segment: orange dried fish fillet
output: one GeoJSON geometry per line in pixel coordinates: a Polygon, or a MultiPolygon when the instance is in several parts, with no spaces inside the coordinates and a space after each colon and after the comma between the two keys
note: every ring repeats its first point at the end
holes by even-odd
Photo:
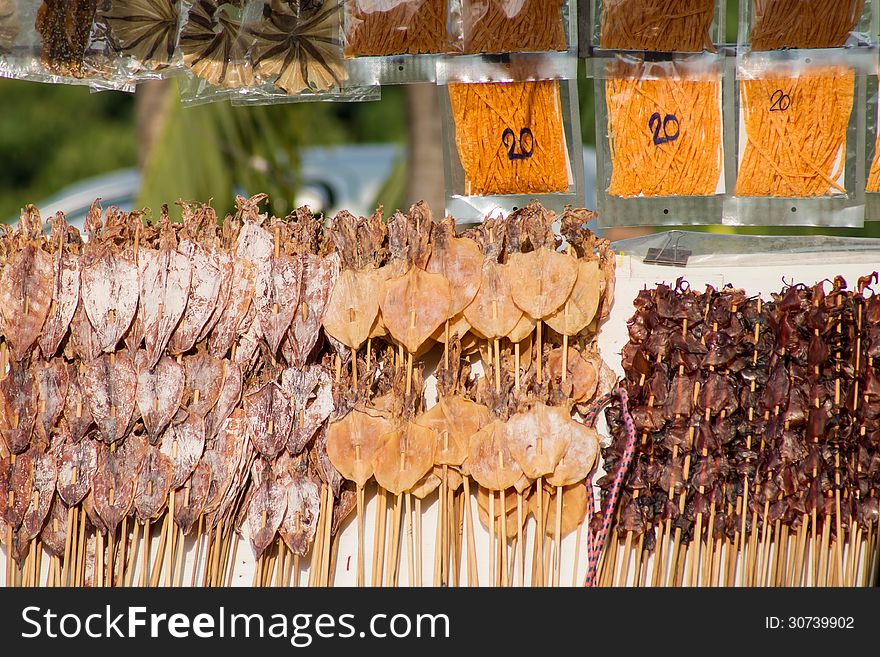
{"type": "Polygon", "coordinates": [[[379,303],[384,273],[379,270],[365,270],[361,271],[345,270],[338,277],[329,301],[323,323],[326,332],[340,342],[352,349],[358,349],[367,338],[379,311],[379,303]]]}
{"type": "Polygon", "coordinates": [[[374,475],[379,486],[396,495],[410,490],[432,469],[434,462],[434,431],[411,421],[380,438],[379,444],[373,456],[373,465],[374,475]]]}
{"type": "Polygon", "coordinates": [[[480,288],[470,305],[464,309],[464,317],[477,333],[487,339],[504,338],[517,324],[524,313],[513,302],[509,280],[506,271],[506,265],[502,265],[492,260],[488,260],[483,264],[480,288]]]}
{"type": "Polygon", "coordinates": [[[472,401],[458,395],[440,396],[437,404],[417,417],[414,421],[418,424],[435,431],[435,464],[458,466],[462,464],[466,458],[470,437],[490,422],[489,409],[485,406],[472,401]]]}
{"type": "Polygon", "coordinates": [[[510,253],[505,271],[513,302],[533,319],[541,320],[562,307],[574,287],[578,274],[577,261],[566,255],[543,247],[527,253],[510,253]]]}
{"type": "Polygon", "coordinates": [[[505,425],[501,420],[496,419],[471,437],[469,441],[467,465],[470,476],[479,484],[491,490],[505,490],[512,487],[523,476],[523,470],[513,457],[506,440],[507,436],[505,425]]]}
{"type": "Polygon", "coordinates": [[[570,436],[570,415],[565,409],[538,403],[527,411],[515,414],[509,419],[504,428],[506,443],[513,457],[522,469],[523,473],[532,480],[553,472],[568,447],[570,436]]]}
{"type": "Polygon", "coordinates": [[[600,273],[598,260],[582,260],[577,260],[577,279],[569,297],[557,311],[544,318],[547,325],[554,330],[562,335],[577,335],[592,322],[597,312],[600,298],[600,273]]]}
{"type": "Polygon", "coordinates": [[[429,273],[417,267],[412,267],[403,276],[385,281],[380,306],[384,322],[392,337],[411,353],[416,353],[429,338],[434,331],[448,319],[451,296],[449,283],[442,275],[429,273]]]}
{"type": "Polygon", "coordinates": [[[451,294],[449,313],[450,320],[461,313],[474,298],[480,286],[483,257],[476,242],[468,238],[454,236],[454,221],[450,216],[434,228],[433,237],[433,247],[426,268],[427,272],[441,275],[448,281],[451,294]]]}
{"type": "Polygon", "coordinates": [[[330,424],[327,430],[326,450],[332,464],[344,477],[362,487],[373,475],[373,457],[380,444],[380,439],[394,429],[394,423],[382,414],[355,409],[339,421],[330,424]]]}

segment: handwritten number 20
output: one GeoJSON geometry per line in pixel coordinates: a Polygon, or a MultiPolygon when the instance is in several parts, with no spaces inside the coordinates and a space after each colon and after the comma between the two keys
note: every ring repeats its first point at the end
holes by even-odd
{"type": "Polygon", "coordinates": [[[777,89],[771,96],[771,105],[769,111],[786,111],[791,106],[791,97],[780,89],[777,89]]]}
{"type": "Polygon", "coordinates": [[[660,145],[674,141],[680,136],[680,123],[676,116],[672,114],[667,114],[663,118],[659,112],[655,112],[650,118],[648,124],[649,128],[653,133],[653,144],[660,145]],[[670,132],[670,126],[674,126],[674,132],[670,132]]]}
{"type": "Polygon", "coordinates": [[[508,157],[510,161],[518,160],[522,160],[530,158],[534,152],[535,142],[532,131],[528,128],[521,129],[518,142],[519,148],[519,152],[517,152],[517,141],[516,136],[512,129],[506,128],[502,135],[502,142],[508,150],[508,157]]]}

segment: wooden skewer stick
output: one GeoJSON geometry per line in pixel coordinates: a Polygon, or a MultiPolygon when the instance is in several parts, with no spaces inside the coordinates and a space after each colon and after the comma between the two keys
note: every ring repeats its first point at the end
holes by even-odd
{"type": "Polygon", "coordinates": [[[415,587],[415,556],[413,540],[412,498],[411,494],[408,490],[405,494],[406,512],[406,524],[405,529],[406,533],[407,551],[408,587],[415,587]]]}
{"type": "Polygon", "coordinates": [[[169,516],[166,512],[162,525],[156,558],[153,563],[150,582],[150,586],[154,588],[158,586],[164,561],[165,552],[167,548],[167,539],[169,520],[169,516]]]}
{"type": "Polygon", "coordinates": [[[451,546],[451,553],[452,563],[450,585],[456,587],[460,587],[464,525],[464,517],[463,510],[464,504],[463,495],[463,491],[459,490],[454,491],[450,489],[447,508],[453,508],[452,527],[452,532],[454,540],[451,546]]]}
{"type": "MultiPolygon", "coordinates": [[[[139,541],[140,533],[138,529],[136,520],[133,516],[132,523],[132,544],[129,553],[128,560],[123,570],[123,575],[120,582],[120,586],[125,587],[130,587],[131,585],[137,560],[137,555],[139,547],[139,541]]],[[[148,544],[145,548],[149,549],[148,544]]]]}
{"type": "Polygon", "coordinates": [[[524,523],[523,496],[521,492],[517,491],[517,517],[516,556],[515,560],[516,564],[516,573],[515,586],[520,587],[524,587],[525,568],[524,559],[524,540],[523,525],[524,523]]]}
{"type": "MultiPolygon", "coordinates": [[[[76,534],[77,522],[77,504],[68,508],[67,517],[67,531],[65,539],[65,547],[63,564],[61,578],[63,587],[72,585],[68,578],[69,578],[72,556],[73,542],[76,534]]],[[[76,469],[74,466],[74,478],[76,469]]],[[[7,550],[10,555],[11,551],[7,550]]]]}
{"type": "Polygon", "coordinates": [[[322,570],[323,576],[321,581],[323,586],[332,586],[331,555],[333,549],[332,534],[334,499],[332,487],[327,486],[327,505],[328,513],[325,525],[324,553],[324,558],[322,564],[322,570]]]}
{"type": "MultiPolygon", "coordinates": [[[[231,587],[236,567],[236,562],[237,552],[240,541],[239,537],[236,533],[234,523],[230,520],[227,531],[228,531],[228,535],[227,546],[231,541],[232,547],[232,553],[231,558],[229,561],[228,576],[226,580],[226,584],[227,588],[231,587]]],[[[224,563],[225,561],[225,553],[224,555],[224,563]]]]}
{"type": "Polygon", "coordinates": [[[488,509],[488,521],[490,530],[489,535],[489,575],[490,581],[493,586],[496,580],[495,549],[495,519],[494,515],[495,509],[495,498],[493,490],[489,490],[488,509]]]}
{"type": "Polygon", "coordinates": [[[76,581],[75,586],[84,586],[85,582],[85,576],[84,572],[85,566],[85,555],[87,539],[86,538],[86,528],[87,514],[84,510],[80,515],[80,528],[77,546],[78,550],[76,559],[74,563],[75,567],[75,577],[76,581]]]}
{"type": "Polygon", "coordinates": [[[543,477],[537,477],[535,492],[537,497],[537,512],[535,538],[534,537],[536,552],[533,558],[533,580],[535,576],[534,574],[535,566],[537,566],[537,586],[544,586],[545,575],[544,568],[545,540],[544,529],[544,513],[543,490],[543,477]]]}
{"type": "Polygon", "coordinates": [[[309,587],[316,587],[320,586],[320,570],[322,561],[323,543],[325,534],[324,527],[327,518],[326,497],[326,484],[323,484],[321,489],[318,519],[318,525],[316,529],[316,538],[314,543],[310,562],[308,583],[309,587]]]}
{"type": "Polygon", "coordinates": [[[377,488],[376,522],[374,524],[374,540],[373,544],[374,554],[372,574],[372,585],[376,587],[380,586],[382,582],[384,567],[385,545],[386,534],[387,496],[383,488],[377,488]]]}
{"type": "Polygon", "coordinates": [[[289,580],[289,566],[292,554],[291,554],[283,540],[280,540],[278,545],[279,555],[279,562],[277,571],[277,575],[275,583],[275,588],[287,587],[289,580]]]}
{"type": "MultiPolygon", "coordinates": [[[[364,490],[363,486],[358,485],[356,491],[356,503],[358,542],[356,583],[358,587],[364,587],[364,573],[365,569],[364,560],[364,554],[365,550],[364,543],[364,515],[365,511],[364,490]]],[[[360,451],[360,447],[356,446],[356,451],[360,451]]]]}
{"type": "Polygon", "coordinates": [[[120,534],[119,557],[119,565],[116,583],[116,587],[121,587],[124,581],[126,558],[126,553],[128,538],[128,529],[127,525],[128,517],[124,516],[122,523],[122,526],[120,534]]]}
{"type": "Polygon", "coordinates": [[[95,587],[104,587],[104,537],[102,532],[96,528],[95,538],[94,575],[95,587]]]}
{"type": "MultiPolygon", "coordinates": [[[[182,582],[184,577],[184,570],[183,557],[186,550],[185,539],[182,528],[180,528],[179,539],[175,541],[174,546],[176,557],[175,568],[174,566],[172,585],[178,587],[182,586],[182,582]]],[[[188,498],[189,490],[188,485],[184,496],[188,498]]],[[[186,499],[184,505],[189,504],[186,499]]],[[[175,528],[175,535],[177,533],[175,528]]]]}
{"type": "MultiPolygon", "coordinates": [[[[165,573],[165,587],[171,587],[174,567],[174,554],[176,531],[176,526],[174,522],[175,506],[175,491],[173,488],[169,494],[169,501],[167,515],[168,521],[168,529],[166,535],[167,544],[165,552],[163,556],[169,560],[165,573]]],[[[176,441],[173,448],[176,452],[176,441]]],[[[162,564],[164,567],[164,558],[162,564]]]]}
{"type": "Polygon", "coordinates": [[[149,561],[151,550],[151,518],[146,518],[143,524],[143,530],[141,570],[139,581],[139,586],[143,588],[146,586],[149,567],[149,561]]]}
{"type": "Polygon", "coordinates": [[[468,578],[468,586],[473,587],[479,586],[479,580],[476,562],[476,551],[474,533],[474,527],[471,504],[469,477],[465,476],[463,480],[466,529],[468,537],[467,552],[468,578]]]}
{"type": "MultiPolygon", "coordinates": [[[[438,510],[437,525],[435,535],[435,551],[433,583],[435,587],[441,586],[445,583],[444,570],[448,556],[447,546],[448,534],[448,522],[447,499],[448,465],[444,464],[442,468],[442,474],[438,497],[438,510]]],[[[443,431],[444,446],[448,446],[448,432],[443,431]]]]}
{"type": "Polygon", "coordinates": [[[553,580],[553,586],[558,587],[560,582],[561,570],[562,535],[561,531],[562,515],[562,502],[563,488],[560,486],[556,486],[556,512],[554,532],[554,540],[556,545],[555,562],[555,566],[553,580]]]}
{"type": "Polygon", "coordinates": [[[506,587],[510,587],[510,581],[508,575],[508,543],[507,520],[507,491],[502,489],[499,493],[500,508],[499,513],[500,536],[501,558],[500,562],[501,572],[501,586],[506,587]]]}
{"type": "Polygon", "coordinates": [[[199,518],[196,539],[196,549],[190,584],[190,588],[195,588],[197,580],[197,576],[199,571],[202,548],[203,538],[204,515],[200,513],[199,518]]]}
{"type": "Polygon", "coordinates": [[[423,555],[422,548],[421,499],[415,498],[415,529],[416,557],[416,561],[415,565],[416,571],[416,586],[421,588],[422,584],[423,568],[422,559],[423,555]]]}
{"type": "MultiPolygon", "coordinates": [[[[581,543],[583,539],[583,531],[586,519],[582,519],[578,526],[576,533],[576,537],[574,561],[572,571],[572,579],[571,586],[576,588],[578,580],[578,574],[580,559],[581,543]]],[[[589,489],[587,494],[590,494],[589,489]]]]}

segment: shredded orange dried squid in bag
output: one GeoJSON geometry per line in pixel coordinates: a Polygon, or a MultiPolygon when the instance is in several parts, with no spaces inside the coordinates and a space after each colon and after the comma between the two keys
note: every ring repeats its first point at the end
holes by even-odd
{"type": "Polygon", "coordinates": [[[711,195],[716,193],[722,169],[723,157],[720,96],[721,80],[717,73],[654,79],[640,79],[635,75],[625,75],[621,69],[622,75],[607,78],[605,87],[612,171],[608,193],[613,196],[636,197],[711,195]]]}
{"type": "Polygon", "coordinates": [[[601,9],[600,47],[610,49],[690,52],[705,50],[714,51],[710,31],[715,13],[715,0],[603,0],[601,9]]]}
{"type": "Polygon", "coordinates": [[[753,13],[750,37],[753,50],[771,50],[788,48],[812,49],[844,46],[863,13],[865,0],[751,0],[753,13]]]}
{"type": "Polygon", "coordinates": [[[347,57],[438,53],[447,52],[450,48],[447,32],[447,20],[448,0],[346,0],[346,44],[345,53],[347,57]]]}
{"type": "Polygon", "coordinates": [[[464,53],[532,52],[565,50],[567,44],[561,8],[564,0],[463,0],[464,53]]]}
{"type": "Polygon", "coordinates": [[[568,192],[570,183],[559,84],[555,81],[450,84],[448,88],[455,127],[456,146],[465,175],[465,195],[530,194],[568,192]]]}
{"type": "Polygon", "coordinates": [[[741,120],[745,135],[745,145],[742,150],[736,187],[736,196],[815,197],[847,192],[840,182],[845,167],[847,130],[853,106],[855,75],[854,70],[843,67],[822,67],[805,74],[777,74],[758,79],[740,81],[741,120]]]}

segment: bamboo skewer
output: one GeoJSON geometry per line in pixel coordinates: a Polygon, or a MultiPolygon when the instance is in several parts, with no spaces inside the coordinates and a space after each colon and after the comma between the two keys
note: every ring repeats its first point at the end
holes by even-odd
{"type": "Polygon", "coordinates": [[[377,493],[376,520],[374,534],[374,554],[372,576],[372,583],[374,587],[381,585],[384,568],[385,542],[386,528],[386,515],[387,497],[385,491],[380,488],[377,493]]]}
{"type": "Polygon", "coordinates": [[[463,478],[465,508],[466,528],[468,538],[467,551],[468,579],[468,587],[474,587],[479,586],[479,579],[476,564],[476,551],[474,533],[474,527],[471,504],[471,498],[469,480],[468,476],[463,478]]]}

